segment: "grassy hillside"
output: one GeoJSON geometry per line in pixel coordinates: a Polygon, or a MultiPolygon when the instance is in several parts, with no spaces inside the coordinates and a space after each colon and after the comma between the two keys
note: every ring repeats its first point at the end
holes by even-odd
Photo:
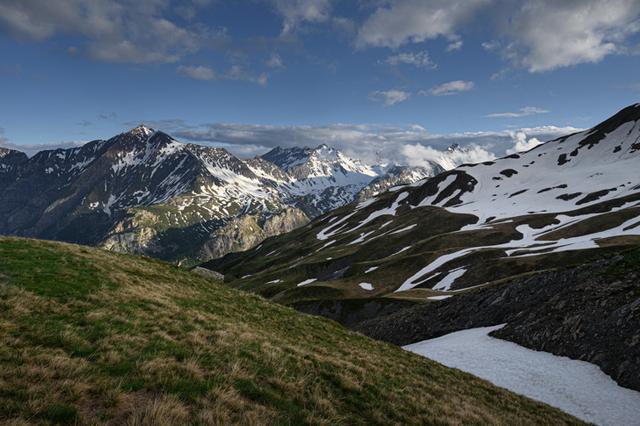
{"type": "Polygon", "coordinates": [[[390,345],[378,342],[348,331],[333,322],[309,316],[269,302],[253,294],[239,292],[164,263],[74,245],[0,237],[0,423],[225,424],[396,424],[405,423],[472,424],[574,424],[579,422],[557,410],[513,394],[464,373],[444,367],[390,345]]]}

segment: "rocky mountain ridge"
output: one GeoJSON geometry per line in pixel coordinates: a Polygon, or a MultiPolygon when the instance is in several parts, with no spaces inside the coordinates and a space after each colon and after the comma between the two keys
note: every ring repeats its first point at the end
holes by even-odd
{"type": "MultiPolygon", "coordinates": [[[[377,170],[324,145],[314,149],[277,149],[266,155],[249,160],[241,160],[225,149],[180,143],[167,134],[142,125],[107,140],[96,140],[77,148],[43,151],[30,158],[17,151],[1,149],[0,158],[0,234],[36,237],[103,246],[111,250],[141,254],[190,263],[220,256],[232,251],[249,249],[267,237],[295,229],[314,217],[353,201],[372,180],[385,176],[383,170],[377,170]],[[295,158],[295,163],[278,162],[275,154],[295,158]]],[[[438,171],[426,169],[400,177],[404,184],[438,171]]]]}

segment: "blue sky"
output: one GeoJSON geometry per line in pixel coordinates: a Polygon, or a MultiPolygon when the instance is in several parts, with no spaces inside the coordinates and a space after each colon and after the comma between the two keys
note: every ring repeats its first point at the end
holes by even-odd
{"type": "Polygon", "coordinates": [[[107,0],[92,2],[80,0],[3,0],[0,4],[0,129],[0,143],[26,150],[110,137],[142,121],[184,140],[218,144],[246,157],[275,146],[312,145],[323,141],[366,159],[377,151],[397,161],[425,154],[423,149],[406,149],[418,145],[441,149],[451,142],[480,147],[490,154],[501,155],[519,142],[525,146],[575,129],[589,127],[640,98],[640,2],[636,0],[572,0],[558,1],[474,0],[231,0],[107,0]]]}

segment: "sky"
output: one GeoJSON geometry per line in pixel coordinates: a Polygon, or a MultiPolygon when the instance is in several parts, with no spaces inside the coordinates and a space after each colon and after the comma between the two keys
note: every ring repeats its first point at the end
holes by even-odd
{"type": "Polygon", "coordinates": [[[107,138],[142,123],[171,134],[179,140],[226,147],[243,158],[260,154],[275,146],[311,146],[326,143],[368,162],[380,157],[417,166],[454,142],[466,147],[469,161],[478,161],[531,147],[545,140],[594,125],[640,99],[640,0],[232,0],[0,0],[0,144],[29,152],[107,138]]]}

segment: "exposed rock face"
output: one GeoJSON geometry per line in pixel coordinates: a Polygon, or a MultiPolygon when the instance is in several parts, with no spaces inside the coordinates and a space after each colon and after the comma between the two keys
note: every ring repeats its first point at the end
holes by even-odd
{"type": "MultiPolygon", "coordinates": [[[[162,237],[158,231],[162,218],[149,211],[139,211],[119,222],[101,245],[105,249],[118,252],[147,255],[161,258],[173,249],[177,254],[189,252],[184,247],[188,248],[195,243],[194,252],[190,255],[197,259],[208,259],[220,257],[230,253],[246,250],[259,244],[267,238],[290,231],[306,224],[310,221],[301,210],[294,208],[286,208],[279,212],[268,215],[244,215],[226,220],[224,224],[216,228],[209,235],[203,235],[196,241],[190,240],[187,234],[182,242],[180,237],[174,242],[162,237]]],[[[175,259],[183,263],[192,263],[188,257],[180,258],[176,255],[175,259]]]]}
{"type": "Polygon", "coordinates": [[[228,253],[244,251],[256,246],[267,238],[285,233],[304,225],[310,221],[301,210],[293,208],[287,208],[281,212],[264,219],[256,216],[242,216],[230,221],[222,227],[214,231],[203,247],[203,258],[218,258],[228,253]]]}
{"type": "Polygon", "coordinates": [[[404,345],[465,329],[507,323],[505,327],[492,333],[496,337],[512,341],[527,347],[590,362],[600,366],[602,370],[624,386],[640,390],[640,269],[638,263],[640,250],[624,259],[620,256],[571,269],[540,273],[530,278],[516,280],[497,287],[481,289],[449,298],[445,300],[416,306],[358,324],[355,329],[371,337],[400,345],[404,345]]]}
{"type": "Polygon", "coordinates": [[[214,271],[200,267],[196,267],[192,269],[192,272],[203,277],[211,279],[218,281],[224,281],[224,275],[214,271]]]}
{"type": "Polygon", "coordinates": [[[158,236],[158,230],[156,227],[161,221],[160,217],[152,212],[144,210],[139,210],[117,222],[101,245],[105,249],[118,252],[142,255],[143,254],[156,254],[162,251],[162,248],[157,246],[156,240],[158,236]]]}

